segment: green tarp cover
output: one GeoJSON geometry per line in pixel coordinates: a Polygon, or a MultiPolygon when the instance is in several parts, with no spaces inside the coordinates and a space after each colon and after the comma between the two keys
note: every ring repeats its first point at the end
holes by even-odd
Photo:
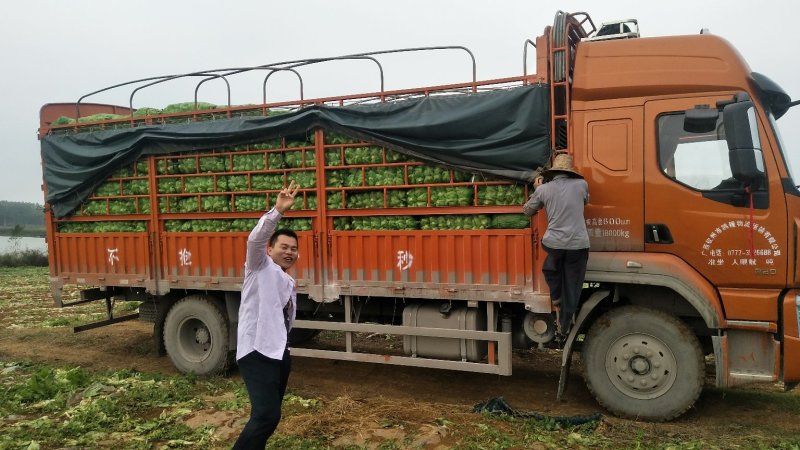
{"type": "Polygon", "coordinates": [[[545,84],[479,93],[440,95],[382,103],[340,107],[314,106],[279,116],[230,119],[174,125],[145,126],[128,129],[43,136],[42,141],[43,168],[48,200],[56,217],[62,217],[73,211],[106,178],[115,171],[136,162],[142,155],[157,155],[257,142],[282,136],[304,135],[317,126],[386,147],[421,160],[447,167],[525,182],[531,181],[537,168],[543,167],[549,159],[549,91],[545,84]]]}

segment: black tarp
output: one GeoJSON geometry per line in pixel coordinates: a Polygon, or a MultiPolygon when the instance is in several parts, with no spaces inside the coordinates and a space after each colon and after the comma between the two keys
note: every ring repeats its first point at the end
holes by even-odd
{"type": "Polygon", "coordinates": [[[549,90],[545,84],[479,93],[440,95],[382,103],[340,107],[312,106],[281,116],[239,118],[174,125],[146,126],[128,129],[43,136],[42,141],[43,168],[48,200],[56,217],[68,215],[106,178],[115,171],[133,163],[143,155],[164,154],[256,142],[281,136],[301,135],[319,127],[377,144],[422,160],[447,167],[525,182],[531,181],[537,168],[543,167],[549,161],[549,90]]]}

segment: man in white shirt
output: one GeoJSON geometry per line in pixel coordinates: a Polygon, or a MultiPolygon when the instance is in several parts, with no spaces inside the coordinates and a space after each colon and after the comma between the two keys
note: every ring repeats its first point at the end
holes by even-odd
{"type": "Polygon", "coordinates": [[[296,292],[294,279],[285,272],[296,262],[298,255],[298,237],[292,230],[284,229],[276,230],[277,224],[284,212],[292,208],[299,186],[293,182],[279,193],[274,208],[263,215],[248,237],[244,280],[242,288],[237,335],[237,364],[248,391],[251,404],[251,416],[232,449],[264,449],[267,441],[277,427],[281,417],[281,404],[286,388],[291,366],[288,344],[288,334],[295,317],[296,292]]]}

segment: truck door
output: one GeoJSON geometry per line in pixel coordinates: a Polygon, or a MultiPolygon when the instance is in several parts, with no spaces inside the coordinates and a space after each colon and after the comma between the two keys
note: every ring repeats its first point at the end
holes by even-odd
{"type": "Polygon", "coordinates": [[[642,168],[643,164],[642,111],[639,107],[600,110],[575,111],[575,124],[586,123],[586,126],[575,126],[576,142],[585,143],[585,152],[576,154],[576,163],[589,184],[590,201],[585,210],[586,224],[592,251],[614,251],[639,252],[643,250],[643,216],[642,211],[644,200],[642,168]]]}
{"type": "Polygon", "coordinates": [[[718,100],[730,100],[733,96],[715,97],[674,99],[647,102],[645,106],[645,251],[667,253],[679,256],[720,289],[728,318],[776,320],[774,302],[778,292],[765,293],[764,288],[779,288],[785,284],[787,269],[787,251],[786,212],[776,162],[772,156],[762,123],[758,119],[758,131],[763,152],[763,164],[767,179],[761,185],[748,188],[732,177],[729,156],[721,112],[715,130],[708,132],[691,132],[684,129],[685,111],[702,104],[714,109],[718,100]],[[742,290],[729,288],[759,288],[758,293],[754,290],[742,295],[742,290]],[[754,313],[753,309],[762,309],[761,318],[754,313]],[[762,301],[761,308],[755,308],[755,301],[762,301]]]}

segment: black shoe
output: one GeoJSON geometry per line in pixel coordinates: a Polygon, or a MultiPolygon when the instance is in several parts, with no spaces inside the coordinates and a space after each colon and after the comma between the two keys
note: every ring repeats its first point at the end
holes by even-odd
{"type": "Polygon", "coordinates": [[[566,335],[559,332],[556,332],[555,336],[554,341],[558,349],[563,349],[565,345],[567,337],[566,335]]]}

